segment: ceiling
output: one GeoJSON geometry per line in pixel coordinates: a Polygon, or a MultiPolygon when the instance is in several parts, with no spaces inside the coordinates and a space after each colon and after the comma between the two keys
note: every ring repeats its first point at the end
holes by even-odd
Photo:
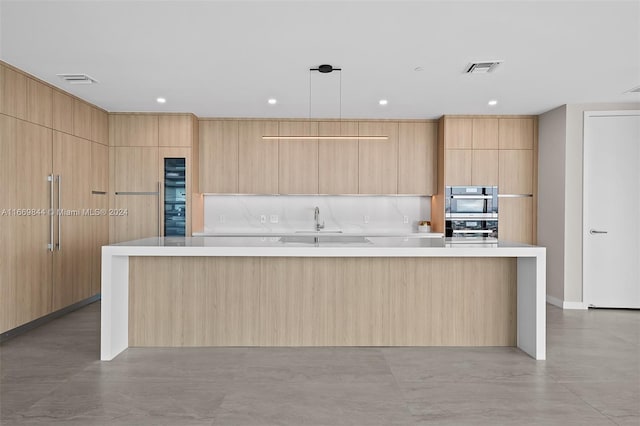
{"type": "Polygon", "coordinates": [[[328,116],[348,118],[434,118],[446,114],[537,114],[567,103],[640,101],[640,94],[624,92],[640,84],[640,1],[531,1],[443,1],[256,1],[0,1],[0,59],[110,111],[147,111],[192,112],[201,117],[291,117],[328,116]],[[477,76],[462,73],[469,61],[504,59],[494,72],[477,76]],[[100,81],[98,85],[70,85],[55,76],[59,73],[86,73],[100,81]],[[342,68],[341,74],[310,73],[309,68],[326,63],[342,68]],[[279,101],[275,106],[266,103],[271,96],[279,101]],[[486,104],[491,98],[499,101],[493,108],[486,104]],[[166,97],[166,104],[157,104],[156,97],[166,97]],[[380,98],[389,100],[385,107],[378,104],[380,98]]]}

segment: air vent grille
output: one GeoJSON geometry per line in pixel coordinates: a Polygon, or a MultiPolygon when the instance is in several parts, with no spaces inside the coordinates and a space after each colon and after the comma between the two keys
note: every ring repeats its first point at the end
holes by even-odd
{"type": "Polygon", "coordinates": [[[465,72],[468,73],[484,73],[491,72],[503,61],[499,60],[493,60],[491,61],[487,61],[473,62],[467,65],[465,72]]]}
{"type": "Polygon", "coordinates": [[[86,74],[57,74],[57,76],[71,84],[94,84],[98,83],[98,81],[86,74]]]}

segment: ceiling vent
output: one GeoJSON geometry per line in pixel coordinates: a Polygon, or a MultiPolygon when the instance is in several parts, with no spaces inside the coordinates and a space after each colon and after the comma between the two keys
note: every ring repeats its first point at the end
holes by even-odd
{"type": "Polygon", "coordinates": [[[491,61],[485,61],[473,62],[467,65],[465,72],[468,73],[486,73],[491,72],[503,61],[499,60],[493,60],[491,61]]]}
{"type": "Polygon", "coordinates": [[[86,74],[57,74],[57,76],[71,84],[94,84],[99,82],[86,74]]]}

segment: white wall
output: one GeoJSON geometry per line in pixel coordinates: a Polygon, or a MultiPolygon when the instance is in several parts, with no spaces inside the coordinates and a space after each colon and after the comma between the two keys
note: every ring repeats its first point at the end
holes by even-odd
{"type": "Polygon", "coordinates": [[[539,122],[538,162],[539,167],[538,182],[538,233],[537,238],[538,244],[547,248],[547,294],[561,302],[564,298],[564,251],[565,241],[564,237],[565,217],[565,154],[566,130],[566,106],[562,106],[539,116],[539,122]]]}
{"type": "MultiPolygon", "coordinates": [[[[549,274],[548,296],[559,298],[562,287],[562,301],[565,306],[581,306],[583,300],[582,265],[583,167],[583,132],[585,111],[607,111],[640,109],[640,103],[608,103],[570,104],[542,114],[539,131],[539,151],[547,150],[539,157],[539,178],[538,189],[541,197],[538,204],[538,242],[555,253],[559,253],[561,246],[564,257],[562,275],[557,264],[549,267],[549,274]],[[549,217],[554,205],[545,204],[556,199],[558,181],[545,178],[545,174],[564,175],[564,218],[560,228],[549,217]],[[555,231],[563,234],[563,241],[558,237],[551,237],[545,226],[552,227],[556,226],[555,231]],[[554,151],[558,153],[564,150],[564,160],[559,163],[550,158],[554,151]],[[565,128],[562,129],[561,111],[565,111],[565,128]],[[561,275],[563,282],[559,286],[558,281],[561,275]],[[558,144],[564,145],[562,149],[556,146],[558,144]],[[543,195],[547,201],[542,200],[543,195]]],[[[551,259],[551,253],[548,253],[548,263],[551,259]]]]}
{"type": "Polygon", "coordinates": [[[325,230],[341,230],[345,232],[393,232],[404,233],[417,232],[417,222],[430,219],[431,197],[421,196],[324,196],[312,195],[306,196],[291,195],[204,195],[204,233],[242,232],[286,232],[303,230],[314,231],[314,207],[320,207],[320,221],[325,223],[325,230]],[[271,216],[277,216],[277,224],[271,221],[271,216]],[[261,223],[261,216],[265,216],[267,223],[261,223]],[[369,218],[365,224],[365,215],[369,218]]]}

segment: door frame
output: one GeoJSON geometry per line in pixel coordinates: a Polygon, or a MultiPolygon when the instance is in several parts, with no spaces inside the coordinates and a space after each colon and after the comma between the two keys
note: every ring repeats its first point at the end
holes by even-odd
{"type": "Polygon", "coordinates": [[[589,136],[588,129],[588,123],[590,118],[601,117],[634,116],[640,116],[640,110],[615,110],[611,111],[586,111],[583,113],[582,164],[582,237],[582,251],[581,255],[582,267],[582,303],[587,310],[591,305],[590,301],[591,289],[586,280],[585,248],[586,244],[587,232],[585,225],[587,223],[588,213],[587,205],[589,200],[585,186],[585,182],[587,158],[587,152],[586,147],[589,136]]]}

